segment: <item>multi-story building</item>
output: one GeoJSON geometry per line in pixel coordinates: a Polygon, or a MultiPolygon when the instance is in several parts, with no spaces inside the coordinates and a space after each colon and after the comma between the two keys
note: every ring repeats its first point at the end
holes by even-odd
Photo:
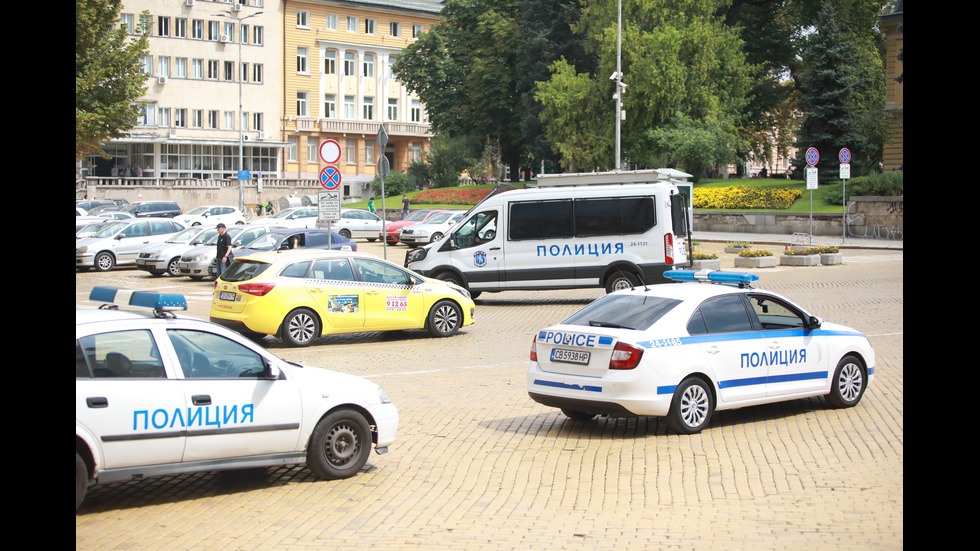
{"type": "Polygon", "coordinates": [[[169,179],[236,179],[240,169],[275,176],[281,173],[282,142],[282,2],[278,0],[124,0],[120,21],[132,33],[148,33],[148,53],[142,66],[147,78],[147,91],[142,101],[142,115],[128,137],[111,141],[103,147],[113,159],[92,156],[82,162],[87,176],[124,176],[169,179]]]}
{"type": "Polygon", "coordinates": [[[392,65],[404,48],[438,21],[443,0],[284,0],[284,104],[283,139],[287,144],[283,176],[315,179],[325,165],[319,156],[319,144],[328,139],[336,140],[341,146],[341,157],[337,165],[341,171],[344,196],[364,196],[370,193],[369,186],[377,173],[376,167],[382,154],[386,156],[392,171],[403,171],[427,149],[431,135],[423,105],[392,74],[392,65]],[[375,140],[382,123],[389,138],[385,152],[376,151],[375,140]]]}

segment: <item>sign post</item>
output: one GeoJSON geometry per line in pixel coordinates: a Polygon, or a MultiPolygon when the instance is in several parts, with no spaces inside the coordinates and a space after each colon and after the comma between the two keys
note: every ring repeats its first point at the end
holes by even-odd
{"type": "Polygon", "coordinates": [[[378,154],[377,173],[381,183],[382,209],[382,228],[383,256],[387,260],[387,248],[386,221],[387,213],[385,203],[385,195],[384,183],[390,169],[388,160],[384,153],[389,139],[386,131],[382,122],[376,137],[376,144],[379,150],[378,154]]]}
{"type": "Polygon", "coordinates": [[[818,174],[818,170],[815,165],[819,162],[819,153],[816,148],[811,147],[806,150],[805,156],[808,166],[805,170],[806,182],[807,189],[810,190],[810,227],[808,243],[812,245],[813,219],[812,215],[813,213],[813,190],[818,189],[818,185],[819,179],[818,174]]]}
{"type": "Polygon", "coordinates": [[[851,153],[848,148],[843,148],[839,151],[840,171],[839,176],[843,182],[842,201],[842,244],[846,239],[847,219],[846,180],[850,178],[850,167],[851,153]]]}
{"type": "MultiPolygon", "coordinates": [[[[342,180],[342,174],[337,164],[341,158],[342,150],[338,141],[333,139],[325,139],[320,144],[318,150],[320,159],[328,165],[319,171],[320,184],[327,191],[318,193],[318,219],[327,221],[327,231],[332,231],[332,220],[340,219],[340,188],[342,180]],[[334,199],[336,199],[336,208],[334,211],[334,199]]],[[[332,239],[328,238],[329,246],[332,246],[332,239]]]]}

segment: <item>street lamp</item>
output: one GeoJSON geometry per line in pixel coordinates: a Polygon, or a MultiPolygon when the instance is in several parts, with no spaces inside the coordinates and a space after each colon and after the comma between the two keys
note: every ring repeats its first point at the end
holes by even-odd
{"type": "Polygon", "coordinates": [[[238,65],[237,69],[238,77],[239,112],[238,110],[239,142],[238,176],[239,182],[239,204],[240,210],[244,213],[245,209],[244,192],[244,181],[241,176],[244,169],[244,127],[243,116],[242,59],[242,21],[262,15],[262,11],[241,17],[235,12],[226,10],[218,15],[231,18],[237,22],[238,31],[239,35],[237,40],[238,44],[238,65]]]}

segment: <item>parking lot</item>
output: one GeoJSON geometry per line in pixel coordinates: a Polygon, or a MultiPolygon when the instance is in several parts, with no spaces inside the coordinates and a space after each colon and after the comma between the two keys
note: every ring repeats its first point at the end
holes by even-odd
{"type": "MultiPolygon", "coordinates": [[[[325,337],[309,348],[291,349],[269,336],[262,343],[283,358],[367,377],[387,388],[402,418],[397,440],[386,455],[373,454],[359,476],[337,481],[319,481],[303,466],[166,477],[93,488],[76,515],[76,549],[352,549],[373,546],[396,549],[895,549],[904,547],[903,258],[902,250],[845,249],[843,266],[761,268],[756,286],[785,294],[818,316],[853,327],[869,335],[877,353],[876,380],[855,409],[834,409],[817,398],[718,412],[703,433],[684,437],[668,431],[664,421],[654,418],[571,421],[558,411],[532,402],[526,393],[525,376],[533,332],[566,317],[602,293],[601,289],[484,294],[477,301],[476,322],[453,337],[435,340],[422,330],[325,337]]],[[[95,285],[180,292],[188,298],[190,315],[207,319],[212,282],[153,276],[140,270],[118,268],[108,273],[76,272],[76,307],[94,308],[87,295],[95,285]]],[[[387,258],[401,265],[407,249],[400,245],[387,248],[387,258]]],[[[383,255],[382,244],[359,242],[359,250],[383,255]]],[[[706,243],[700,250],[721,252],[722,244],[706,243]]],[[[732,255],[723,255],[723,269],[732,269],[732,255]]]]}

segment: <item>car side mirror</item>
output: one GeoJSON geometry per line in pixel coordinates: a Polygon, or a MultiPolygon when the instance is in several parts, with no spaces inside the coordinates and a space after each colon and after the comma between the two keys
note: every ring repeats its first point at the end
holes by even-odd
{"type": "Polygon", "coordinates": [[[808,320],[807,329],[816,329],[820,327],[822,323],[818,317],[814,316],[810,316],[808,320]]]}
{"type": "Polygon", "coordinates": [[[273,364],[267,359],[262,359],[265,364],[264,377],[269,380],[277,380],[280,376],[280,371],[278,367],[273,364]]]}

